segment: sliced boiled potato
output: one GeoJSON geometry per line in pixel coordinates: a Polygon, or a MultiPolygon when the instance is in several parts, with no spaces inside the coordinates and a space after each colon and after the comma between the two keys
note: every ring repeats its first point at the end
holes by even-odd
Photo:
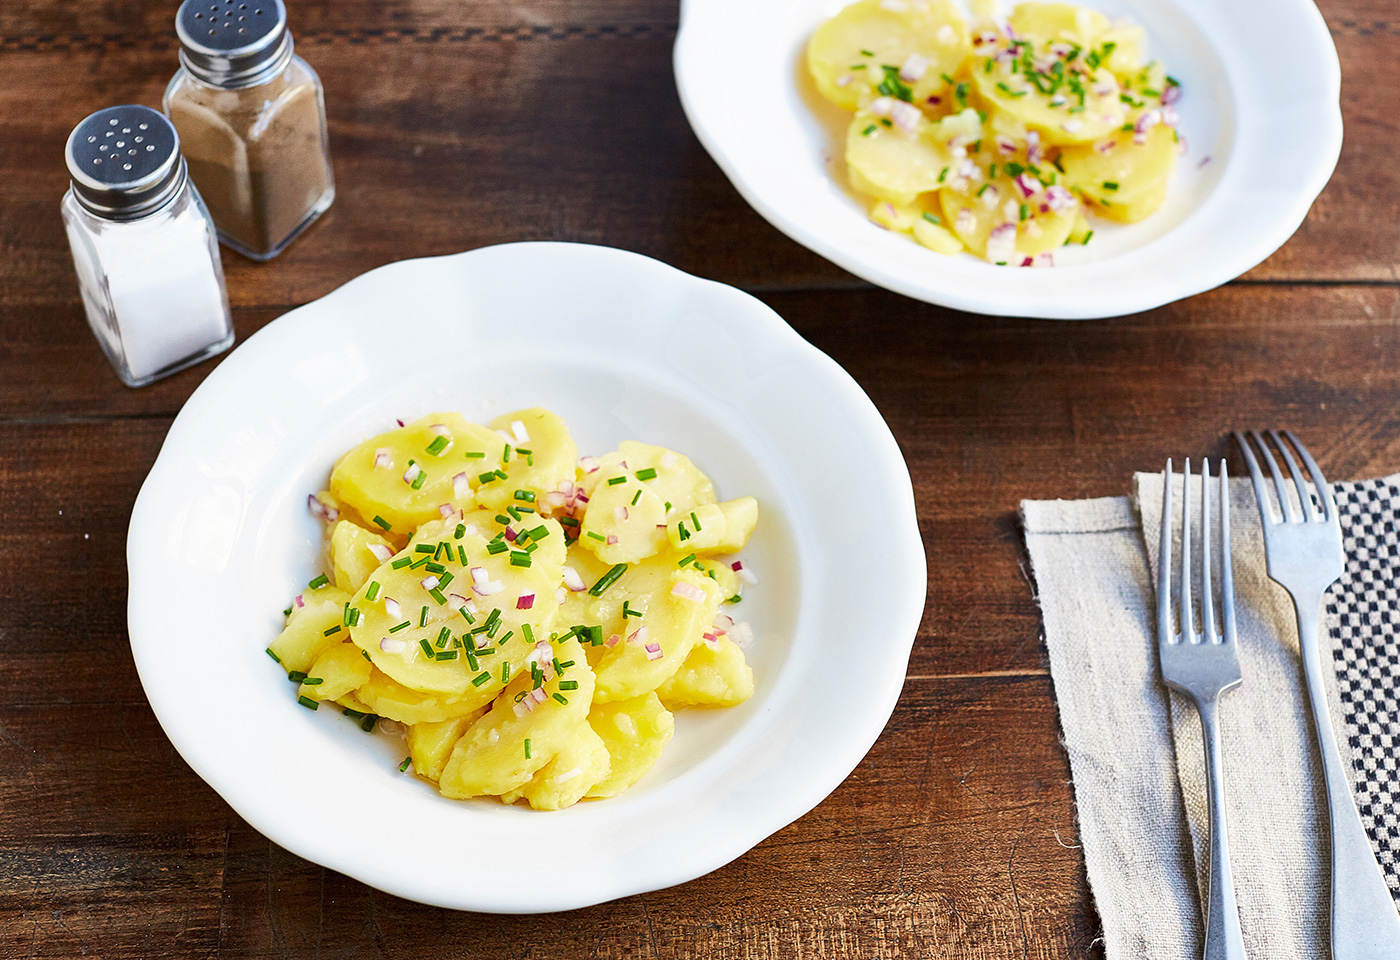
{"type": "MultiPolygon", "coordinates": [[[[947,150],[937,139],[936,130],[916,107],[905,104],[888,108],[912,115],[916,120],[911,130],[892,122],[889,117],[864,109],[854,115],[847,129],[845,159],[854,185],[864,192],[886,199],[897,205],[909,205],[919,193],[936,189],[951,159],[947,150]]],[[[890,98],[883,98],[875,104],[891,104],[890,98]]]]}
{"type": "Polygon", "coordinates": [[[1095,144],[1062,150],[1059,158],[1066,180],[1105,217],[1126,222],[1136,222],[1156,210],[1164,196],[1167,183],[1174,169],[1179,151],[1175,131],[1157,124],[1147,130],[1144,144],[1136,144],[1132,132],[1121,132],[1095,144]]]}
{"type": "MultiPolygon", "coordinates": [[[[368,680],[355,690],[354,694],[364,705],[362,712],[373,713],[386,718],[412,725],[439,722],[479,712],[484,706],[479,695],[469,694],[462,698],[446,697],[412,690],[375,668],[368,680]]],[[[490,661],[483,657],[483,665],[490,661]]]]}
{"type": "Polygon", "coordinates": [[[742,651],[725,633],[709,630],[706,636],[694,646],[681,668],[656,691],[662,703],[671,710],[694,706],[709,707],[728,707],[742,702],[752,695],[754,687],[753,671],[745,661],[742,651]]]}
{"type": "Polygon", "coordinates": [[[828,20],[815,31],[807,47],[807,66],[822,96],[844,109],[853,110],[898,87],[887,79],[892,74],[909,89],[909,98],[923,100],[941,83],[943,75],[955,75],[971,53],[966,21],[948,0],[860,0],[828,20]]]}
{"type": "Polygon", "coordinates": [[[589,499],[582,521],[579,542],[607,564],[635,562],[667,548],[666,523],[670,516],[680,515],[715,500],[712,482],[686,456],[661,447],[626,440],[613,452],[598,459],[599,466],[579,482],[589,499]]]}
{"type": "Polygon", "coordinates": [[[604,744],[611,761],[607,775],[595,783],[586,794],[590,797],[607,797],[616,796],[633,785],[654,766],[674,732],[674,718],[653,692],[638,697],[606,703],[595,703],[589,712],[588,723],[604,744]]]}
{"type": "Polygon", "coordinates": [[[1109,18],[1097,10],[1063,3],[1026,2],[1016,5],[1008,16],[1008,23],[1018,37],[1030,37],[1043,42],[1065,42],[1088,48],[1097,43],[1099,36],[1109,29],[1111,24],[1109,18]]]}
{"type": "Polygon", "coordinates": [[[349,594],[335,587],[327,586],[317,590],[307,589],[296,598],[283,630],[268,648],[287,672],[306,672],[324,650],[346,639],[343,621],[349,594]]]}
{"type": "Polygon", "coordinates": [[[689,566],[670,575],[670,588],[653,600],[636,627],[629,626],[626,636],[603,653],[596,663],[597,683],[595,699],[602,702],[632,698],[655,690],[681,666],[703,629],[713,621],[723,596],[719,584],[689,566]]]}
{"type": "Polygon", "coordinates": [[[678,552],[693,552],[697,554],[728,553],[738,552],[747,542],[758,519],[758,501],[750,496],[722,503],[698,505],[691,511],[672,520],[667,526],[667,534],[671,547],[678,552]]]}
{"type": "Polygon", "coordinates": [[[523,662],[536,638],[547,637],[558,610],[556,590],[560,581],[563,533],[555,519],[536,520],[540,547],[531,553],[482,532],[467,532],[465,522],[452,517],[421,525],[409,547],[375,571],[351,603],[362,614],[350,635],[370,656],[379,670],[413,690],[472,701],[475,707],[490,701],[523,662]],[[476,653],[483,646],[493,651],[488,657],[476,653]],[[376,599],[370,600],[371,584],[377,585],[376,599]],[[493,623],[487,633],[476,629],[493,623]]]}
{"type": "Polygon", "coordinates": [[[475,495],[482,507],[498,512],[520,503],[515,491],[524,490],[540,496],[574,479],[578,454],[576,444],[561,417],[541,408],[529,408],[505,414],[491,421],[490,426],[502,443],[510,445],[509,461],[498,468],[508,476],[484,480],[475,495]]]}
{"type": "Polygon", "coordinates": [[[438,780],[455,744],[470,726],[485,712],[486,708],[482,707],[470,713],[442,721],[411,724],[407,728],[407,744],[415,773],[419,776],[432,781],[438,780]]]}
{"type": "Polygon", "coordinates": [[[354,692],[369,679],[373,668],[357,646],[347,641],[342,641],[322,651],[310,668],[299,690],[299,694],[316,700],[330,700],[335,701],[354,692]]]}
{"type": "Polygon", "coordinates": [[[502,795],[501,801],[508,804],[524,798],[532,808],[540,810],[556,810],[573,805],[587,795],[597,783],[608,776],[611,763],[609,752],[603,740],[586,721],[579,724],[574,733],[549,762],[521,787],[502,795]]]}
{"type": "Polygon", "coordinates": [[[1005,248],[988,256],[988,243],[993,230],[1009,224],[1014,233],[1014,245],[1009,252],[1030,256],[1054,250],[1063,244],[1074,224],[1078,204],[1068,195],[1056,201],[1065,205],[1058,209],[1050,203],[1048,185],[1027,172],[1021,183],[1032,188],[1029,197],[1015,179],[1006,175],[1004,164],[1000,164],[996,178],[985,179],[989,170],[978,163],[976,178],[962,178],[939,192],[944,222],[967,248],[994,261],[1008,260],[1005,248]]]}
{"type": "Polygon", "coordinates": [[[580,723],[585,722],[594,692],[594,679],[576,639],[570,637],[554,647],[554,660],[569,664],[560,675],[549,669],[541,687],[535,688],[531,673],[522,672],[496,697],[491,710],[470,726],[454,747],[438,784],[443,795],[454,798],[507,794],[523,786],[572,740],[580,723]],[[543,698],[526,707],[536,689],[543,691],[543,698]]]}
{"type": "Polygon", "coordinates": [[[370,574],[396,551],[388,540],[350,521],[342,519],[333,524],[330,540],[333,579],[337,587],[353,593],[365,584],[370,574]]]}

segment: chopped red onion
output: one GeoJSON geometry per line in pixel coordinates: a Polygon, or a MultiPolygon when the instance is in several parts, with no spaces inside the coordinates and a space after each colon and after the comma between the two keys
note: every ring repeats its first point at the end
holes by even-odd
{"type": "Polygon", "coordinates": [[[438,576],[429,574],[431,575],[422,579],[420,583],[424,590],[430,591],[436,588],[440,582],[438,576]]]}
{"type": "Polygon", "coordinates": [[[1055,107],[1062,106],[1067,102],[1067,98],[1062,94],[1057,93],[1047,101],[1048,106],[1055,107]]]}
{"type": "Polygon", "coordinates": [[[470,575],[475,585],[482,585],[489,581],[489,573],[484,567],[476,566],[469,569],[470,575]]]}
{"type": "Polygon", "coordinates": [[[517,598],[516,609],[521,610],[525,610],[532,609],[535,599],[535,595],[532,591],[531,593],[522,594],[517,598]]]}
{"type": "Polygon", "coordinates": [[[401,419],[396,419],[397,425],[401,428],[405,426],[405,422],[401,419]]]}
{"type": "Polygon", "coordinates": [[[303,601],[303,595],[300,594],[295,597],[295,606],[302,609],[305,605],[303,601]]]}
{"type": "Polygon", "coordinates": [[[923,115],[919,108],[910,103],[897,100],[891,110],[891,116],[896,126],[909,133],[916,132],[923,119],[923,115]]]}
{"type": "Polygon", "coordinates": [[[903,80],[914,83],[920,80],[927,72],[932,62],[930,58],[916,53],[911,53],[905,60],[900,69],[899,75],[903,80]]]}
{"type": "Polygon", "coordinates": [[[871,102],[867,108],[870,113],[883,117],[890,117],[897,102],[894,98],[886,96],[881,96],[871,102]]]}
{"type": "Polygon", "coordinates": [[[647,654],[648,660],[653,661],[661,659],[663,655],[659,644],[655,642],[647,643],[644,648],[647,654]]]}
{"type": "Polygon", "coordinates": [[[471,606],[470,600],[466,597],[460,594],[454,593],[448,594],[449,607],[455,610],[459,610],[471,606]]]}
{"type": "Polygon", "coordinates": [[[399,653],[408,647],[407,641],[402,639],[390,637],[383,637],[379,644],[381,650],[390,653],[399,653]]]}
{"type": "Polygon", "coordinates": [[[389,448],[378,448],[376,452],[374,463],[374,468],[389,468],[392,464],[392,450],[389,448]]]}
{"type": "Polygon", "coordinates": [[[485,596],[491,596],[499,593],[505,588],[500,580],[494,580],[483,583],[473,585],[473,589],[478,595],[485,596]]]}
{"type": "Polygon", "coordinates": [[[945,23],[936,31],[935,38],[940,45],[947,46],[951,46],[957,42],[958,38],[956,30],[950,25],[945,23]]]}
{"type": "Polygon", "coordinates": [[[994,142],[997,148],[1002,154],[1009,155],[1013,154],[1017,151],[1017,146],[1015,141],[1008,137],[1003,135],[998,135],[994,138],[994,142]]]}
{"type": "Polygon", "coordinates": [[[1028,198],[1032,196],[1043,188],[1043,184],[1035,177],[1026,172],[1023,172],[1016,177],[1014,181],[1019,191],[1022,193],[1023,197],[1028,198]]]}
{"type": "Polygon", "coordinates": [[[1046,192],[1046,200],[1051,209],[1057,212],[1062,212],[1072,209],[1077,205],[1077,201],[1072,193],[1066,188],[1058,184],[1049,187],[1046,192]]]}
{"type": "Polygon", "coordinates": [[[678,581],[673,587],[671,593],[694,602],[704,602],[709,597],[705,590],[685,581],[678,581]]]}
{"type": "Polygon", "coordinates": [[[835,80],[835,85],[839,87],[844,87],[849,85],[854,80],[851,74],[846,74],[835,80]]]}
{"type": "Polygon", "coordinates": [[[1013,223],[1003,223],[992,229],[986,242],[986,256],[988,260],[995,262],[1002,261],[1009,262],[1014,258],[1017,233],[1017,226],[1013,223]]]}
{"type": "Polygon", "coordinates": [[[381,544],[369,544],[368,548],[373,555],[382,563],[389,561],[393,557],[393,552],[387,547],[381,544]]]}
{"type": "Polygon", "coordinates": [[[1043,252],[1035,256],[1031,265],[1038,268],[1050,267],[1054,266],[1053,252],[1043,252]]]}
{"type": "Polygon", "coordinates": [[[585,473],[591,473],[596,471],[600,465],[598,460],[591,456],[584,456],[579,458],[578,465],[585,473]]]}
{"type": "Polygon", "coordinates": [[[660,460],[662,467],[669,468],[673,466],[676,462],[676,456],[672,451],[668,451],[663,454],[660,460]]]}
{"type": "Polygon", "coordinates": [[[1075,133],[1082,129],[1082,122],[1076,118],[1070,118],[1060,124],[1061,129],[1069,133],[1075,133]]]}
{"type": "Polygon", "coordinates": [[[338,517],[338,510],[325,504],[317,497],[314,495],[308,495],[308,508],[310,512],[330,522],[336,521],[338,517]]]}
{"type": "Polygon", "coordinates": [[[962,207],[959,211],[955,219],[954,225],[956,230],[962,232],[966,232],[972,229],[974,219],[972,210],[966,207],[962,207]]]}
{"type": "Polygon", "coordinates": [[[463,471],[453,477],[453,486],[454,496],[460,499],[464,499],[470,495],[471,491],[467,474],[463,471]]]}
{"type": "Polygon", "coordinates": [[[759,582],[757,577],[751,569],[746,567],[740,567],[736,566],[735,570],[739,578],[745,583],[751,585],[755,585],[759,582]]]}
{"type": "Polygon", "coordinates": [[[1027,132],[1025,137],[1026,145],[1027,162],[1031,164],[1038,164],[1042,158],[1042,152],[1040,140],[1040,134],[1036,131],[1032,130],[1027,132]]]}
{"type": "Polygon", "coordinates": [[[444,503],[439,505],[439,512],[442,519],[446,520],[454,515],[455,511],[451,504],[444,503]]]}
{"type": "Polygon", "coordinates": [[[648,633],[647,628],[644,624],[627,637],[628,642],[642,644],[647,643],[647,639],[648,633]]]}
{"type": "Polygon", "coordinates": [[[386,613],[395,620],[402,620],[402,613],[400,605],[391,597],[385,596],[383,603],[386,613]]]}
{"type": "Polygon", "coordinates": [[[988,184],[985,190],[981,191],[980,199],[984,206],[990,209],[995,208],[1000,198],[1000,190],[994,185],[988,184]]]}
{"type": "Polygon", "coordinates": [[[522,420],[515,420],[511,422],[511,430],[517,444],[530,442],[530,437],[522,420]]]}
{"type": "Polygon", "coordinates": [[[556,588],[556,599],[557,603],[562,604],[567,600],[568,592],[563,586],[556,588]]]}
{"type": "Polygon", "coordinates": [[[1211,155],[1206,155],[1198,162],[1198,168],[1202,168],[1211,161],[1211,155]]]}
{"type": "Polygon", "coordinates": [[[517,539],[517,534],[510,525],[507,525],[504,531],[504,535],[507,540],[513,542],[517,539]]]}
{"type": "Polygon", "coordinates": [[[622,637],[618,634],[612,634],[604,644],[605,647],[610,648],[615,647],[620,641],[622,637]]]}
{"type": "Polygon", "coordinates": [[[1164,89],[1160,98],[1163,105],[1170,105],[1174,104],[1180,100],[1182,95],[1182,88],[1178,85],[1171,84],[1164,89]]]}
{"type": "Polygon", "coordinates": [[[522,718],[531,712],[535,707],[535,702],[533,698],[527,696],[514,704],[513,710],[517,718],[522,718]]]}
{"type": "Polygon", "coordinates": [[[606,541],[606,545],[614,545],[618,543],[618,537],[615,535],[608,535],[606,541]]]}
{"type": "Polygon", "coordinates": [[[614,516],[617,521],[626,521],[629,517],[629,512],[627,506],[614,506],[614,516]]]}
{"type": "Polygon", "coordinates": [[[562,569],[564,583],[570,591],[576,592],[580,592],[586,589],[584,582],[577,570],[570,566],[566,565],[562,569]]]}
{"type": "Polygon", "coordinates": [[[412,483],[422,471],[420,467],[415,463],[411,463],[402,476],[403,481],[408,484],[412,483]]]}
{"type": "Polygon", "coordinates": [[[553,778],[555,784],[563,784],[581,775],[582,772],[580,767],[575,767],[570,770],[553,778]]]}

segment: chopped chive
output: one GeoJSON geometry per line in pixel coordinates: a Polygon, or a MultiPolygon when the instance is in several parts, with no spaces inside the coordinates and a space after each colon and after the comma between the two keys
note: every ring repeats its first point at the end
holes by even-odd
{"type": "Polygon", "coordinates": [[[572,660],[560,662],[556,660],[556,672],[562,673],[564,669],[575,665],[575,661],[572,660]]]}
{"type": "Polygon", "coordinates": [[[862,131],[862,135],[867,137],[877,130],[877,125],[872,123],[866,127],[862,131]]]}
{"type": "Polygon", "coordinates": [[[500,676],[502,684],[508,682],[510,677],[510,665],[508,661],[502,664],[500,676]]]}
{"type": "Polygon", "coordinates": [[[684,520],[683,520],[678,523],[678,534],[679,540],[683,542],[689,539],[691,535],[687,529],[684,520]]]}
{"type": "Polygon", "coordinates": [[[428,572],[435,574],[445,574],[446,568],[441,564],[430,560],[424,567],[428,572]]]}
{"type": "Polygon", "coordinates": [[[1084,238],[1081,242],[1081,245],[1087,245],[1095,231],[1091,230],[1087,232],[1084,238]]]}
{"type": "Polygon", "coordinates": [[[438,590],[446,590],[455,578],[455,577],[451,572],[444,569],[439,579],[438,590]]]}
{"type": "Polygon", "coordinates": [[[494,517],[495,521],[503,525],[509,525],[512,518],[504,514],[499,514],[494,517]]]}
{"type": "Polygon", "coordinates": [[[664,510],[668,515],[672,508],[672,503],[669,501],[664,501],[664,510]]]}
{"type": "Polygon", "coordinates": [[[1019,218],[1022,222],[1027,219],[1029,212],[1028,204],[1021,203],[1019,209],[1019,218]]]}
{"type": "Polygon", "coordinates": [[[984,184],[977,190],[975,195],[979,197],[983,195],[987,190],[991,188],[992,184],[984,184]]]}
{"type": "Polygon", "coordinates": [[[635,475],[638,480],[642,481],[654,479],[657,475],[657,471],[653,468],[649,467],[636,471],[635,475]]]}
{"type": "Polygon", "coordinates": [[[281,659],[269,646],[265,651],[275,662],[282,663],[281,659]]]}
{"type": "Polygon", "coordinates": [[[293,670],[288,672],[288,680],[295,683],[300,683],[307,678],[307,674],[302,671],[297,671],[293,670]]]}
{"type": "Polygon", "coordinates": [[[304,695],[298,695],[298,703],[303,706],[313,711],[317,710],[319,706],[319,702],[304,695]]]}
{"type": "Polygon", "coordinates": [[[549,534],[549,529],[542,524],[526,532],[532,540],[537,542],[546,538],[549,534]]]}
{"type": "Polygon", "coordinates": [[[429,606],[424,605],[421,611],[419,625],[420,628],[426,625],[429,613],[429,606]]]}
{"type": "Polygon", "coordinates": [[[520,505],[516,507],[517,511],[523,514],[532,514],[536,512],[534,508],[527,505],[520,505]]]}
{"type": "Polygon", "coordinates": [[[411,756],[406,756],[399,766],[398,768],[399,772],[405,772],[409,766],[412,760],[411,756]]]}
{"type": "Polygon", "coordinates": [[[523,623],[521,627],[522,634],[528,644],[532,645],[536,642],[533,629],[529,623],[523,623]]]}
{"type": "Polygon", "coordinates": [[[375,725],[379,719],[378,715],[371,714],[365,715],[360,725],[361,730],[367,733],[373,732],[375,725]]]}
{"type": "Polygon", "coordinates": [[[635,494],[631,501],[631,505],[635,506],[641,498],[644,491],[642,489],[638,489],[635,494]]]}
{"type": "Polygon", "coordinates": [[[503,448],[501,462],[504,466],[508,463],[511,458],[513,448],[511,444],[507,443],[503,448]]]}
{"type": "Polygon", "coordinates": [[[342,627],[339,625],[335,625],[330,628],[323,631],[323,636],[329,637],[341,631],[342,627]]]}
{"type": "Polygon", "coordinates": [[[360,652],[363,658],[372,663],[372,659],[369,654],[366,650],[361,649],[360,652]]]}
{"type": "Polygon", "coordinates": [[[694,561],[697,557],[696,553],[692,553],[678,561],[677,566],[682,568],[694,561]]]}
{"type": "Polygon", "coordinates": [[[420,645],[424,652],[425,657],[431,659],[434,655],[434,651],[430,642],[425,638],[420,638],[420,645]]]}
{"type": "Polygon", "coordinates": [[[565,680],[560,682],[559,689],[564,690],[576,690],[578,687],[578,682],[573,680],[565,680]]]}
{"type": "Polygon", "coordinates": [[[480,473],[478,479],[480,483],[484,484],[492,481],[497,478],[495,471],[480,473]]]}
{"type": "Polygon", "coordinates": [[[627,483],[627,476],[611,477],[607,482],[608,485],[617,485],[627,483]]]}
{"type": "Polygon", "coordinates": [[[351,606],[347,603],[345,608],[342,625],[346,627],[353,626],[358,620],[358,609],[351,606]]]}
{"type": "Polygon", "coordinates": [[[740,595],[736,594],[736,595],[729,597],[726,602],[730,603],[735,604],[739,603],[742,599],[740,595]]]}
{"type": "Polygon", "coordinates": [[[524,738],[524,755],[527,760],[531,758],[531,738],[524,738]]]}
{"type": "Polygon", "coordinates": [[[418,569],[424,567],[431,562],[430,556],[423,556],[411,564],[409,568],[411,570],[418,569]]]}
{"type": "Polygon", "coordinates": [[[511,551],[509,560],[511,566],[520,567],[529,567],[533,564],[529,552],[518,551],[511,551]]]}
{"type": "Polygon", "coordinates": [[[606,538],[602,535],[594,531],[588,531],[587,536],[593,539],[600,541],[605,541],[606,538]]]}
{"type": "Polygon", "coordinates": [[[294,605],[289,605],[289,607],[284,610],[284,617],[290,616],[294,608],[294,605]]]}
{"type": "Polygon", "coordinates": [[[371,581],[366,591],[366,599],[369,601],[373,601],[377,599],[381,588],[380,584],[376,581],[371,581]]]}
{"type": "Polygon", "coordinates": [[[572,517],[563,516],[556,518],[560,526],[570,527],[579,527],[580,525],[579,521],[572,517]]]}
{"type": "Polygon", "coordinates": [[[457,549],[460,563],[465,567],[467,564],[467,557],[464,548],[459,545],[457,549]]]}
{"type": "Polygon", "coordinates": [[[392,530],[391,524],[378,515],[373,518],[373,522],[386,531],[392,530]]]}
{"type": "Polygon", "coordinates": [[[414,553],[426,553],[431,554],[435,553],[435,548],[433,545],[424,543],[415,544],[414,553]]]}
{"type": "Polygon", "coordinates": [[[329,579],[325,574],[321,574],[311,581],[309,582],[308,587],[311,589],[319,589],[328,585],[329,583],[329,579]]]}
{"type": "Polygon", "coordinates": [[[366,716],[366,714],[348,707],[342,708],[342,715],[358,720],[366,716]]]}
{"type": "Polygon", "coordinates": [[[455,661],[459,655],[457,650],[453,649],[437,652],[434,656],[435,662],[451,661],[455,661]]]}
{"type": "Polygon", "coordinates": [[[426,448],[426,452],[435,456],[440,456],[443,451],[451,442],[444,436],[438,434],[430,443],[426,448]]]}
{"type": "Polygon", "coordinates": [[[458,608],[459,614],[470,624],[475,624],[475,618],[465,606],[458,608]]]}
{"type": "Polygon", "coordinates": [[[522,456],[528,457],[533,455],[533,450],[522,448],[516,447],[516,453],[517,457],[522,456]]]}
{"type": "Polygon", "coordinates": [[[941,225],[941,222],[940,218],[929,212],[925,211],[922,215],[923,219],[935,225],[941,225]]]}
{"type": "Polygon", "coordinates": [[[514,499],[527,502],[535,502],[536,496],[534,492],[522,489],[517,489],[514,493],[514,499]]]}
{"type": "Polygon", "coordinates": [[[629,565],[625,563],[618,563],[602,576],[589,590],[589,594],[596,597],[600,596],[622,576],[627,570],[629,565]]]}
{"type": "Polygon", "coordinates": [[[944,182],[951,168],[946,165],[941,171],[937,181],[940,184],[944,182]]]}
{"type": "Polygon", "coordinates": [[[567,705],[569,701],[561,694],[557,692],[552,694],[552,698],[562,704],[567,705]]]}
{"type": "Polygon", "coordinates": [[[465,533],[465,524],[458,523],[454,531],[454,539],[461,540],[465,533]]]}
{"type": "Polygon", "coordinates": [[[426,482],[427,478],[426,471],[420,471],[412,482],[410,487],[415,490],[418,490],[422,488],[426,482]]]}
{"type": "Polygon", "coordinates": [[[302,685],[311,686],[322,685],[325,679],[317,677],[308,677],[302,681],[302,685]]]}
{"type": "Polygon", "coordinates": [[[474,677],[472,681],[473,686],[479,687],[491,681],[491,675],[489,671],[483,672],[474,677]]]}
{"type": "Polygon", "coordinates": [[[496,555],[509,549],[509,545],[504,541],[493,541],[487,545],[487,550],[489,554],[496,555]]]}
{"type": "Polygon", "coordinates": [[[519,508],[512,504],[506,507],[506,509],[511,518],[517,522],[521,520],[522,515],[519,508]]]}
{"type": "Polygon", "coordinates": [[[428,591],[433,600],[440,605],[446,605],[446,597],[443,593],[440,587],[428,591]]]}
{"type": "Polygon", "coordinates": [[[507,630],[505,634],[502,635],[498,641],[498,645],[504,645],[509,639],[513,635],[514,631],[512,630],[507,630]]]}
{"type": "Polygon", "coordinates": [[[464,454],[464,458],[469,459],[484,459],[487,454],[483,451],[466,451],[464,454]]]}
{"type": "Polygon", "coordinates": [[[1116,191],[1120,188],[1118,182],[1104,181],[1102,185],[1105,190],[1116,191]]]}
{"type": "Polygon", "coordinates": [[[451,637],[451,629],[444,625],[440,630],[435,644],[438,649],[444,648],[451,637]]]}
{"type": "Polygon", "coordinates": [[[488,628],[492,627],[500,620],[500,612],[499,608],[493,608],[486,620],[484,626],[488,628]]]}
{"type": "Polygon", "coordinates": [[[702,528],[697,516],[695,512],[691,512],[690,515],[694,528],[695,532],[701,532],[702,528]]]}
{"type": "Polygon", "coordinates": [[[395,633],[403,629],[411,626],[411,621],[406,620],[389,629],[389,633],[395,633]]]}
{"type": "Polygon", "coordinates": [[[873,51],[871,51],[864,49],[860,50],[861,55],[868,57],[872,57],[875,55],[873,51]]]}
{"type": "Polygon", "coordinates": [[[397,559],[392,562],[391,567],[394,569],[401,569],[405,566],[409,565],[414,562],[412,556],[405,556],[397,559]]]}
{"type": "Polygon", "coordinates": [[[493,472],[494,476],[499,479],[504,480],[508,479],[508,475],[504,470],[498,469],[493,472]]]}
{"type": "Polygon", "coordinates": [[[469,648],[464,651],[468,664],[470,670],[477,671],[480,669],[480,663],[472,650],[469,648]]]}

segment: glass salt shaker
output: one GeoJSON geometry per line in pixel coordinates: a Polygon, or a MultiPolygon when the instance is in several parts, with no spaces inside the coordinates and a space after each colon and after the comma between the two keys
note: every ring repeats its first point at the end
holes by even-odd
{"type": "Polygon", "coordinates": [[[234,337],[215,231],[206,208],[188,178],[177,132],[163,114],[142,105],[109,106],[87,117],[71,133],[64,154],[72,182],[60,205],[88,322],[119,376],[128,386],[139,387],[228,349],[234,337]]]}
{"type": "Polygon", "coordinates": [[[301,57],[295,56],[283,0],[183,0],[176,17],[181,66],[168,85],[163,98],[164,110],[180,133],[190,174],[207,204],[224,243],[254,260],[267,260],[275,256],[332,204],[334,197],[322,85],[316,73],[301,57]]]}

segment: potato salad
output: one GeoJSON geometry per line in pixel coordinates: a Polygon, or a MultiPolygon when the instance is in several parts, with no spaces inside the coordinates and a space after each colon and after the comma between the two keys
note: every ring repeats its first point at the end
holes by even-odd
{"type": "Polygon", "coordinates": [[[853,114],[845,136],[845,162],[851,187],[872,199],[870,218],[944,255],[966,251],[999,265],[1052,267],[1057,247],[1089,243],[1093,233],[1090,214],[1129,224],[1144,219],[1162,204],[1182,143],[1176,128],[1181,86],[1157,61],[1143,62],[1144,31],[1086,8],[1056,3],[1021,3],[1003,23],[985,15],[970,24],[948,0],[858,0],[821,25],[809,41],[806,64],[822,96],[853,114]]]}
{"type": "Polygon", "coordinates": [[[545,409],[511,412],[482,427],[455,413],[436,413],[362,442],[334,464],[328,489],[309,498],[310,509],[325,521],[328,571],[313,579],[285,612],[287,625],[266,651],[297,685],[296,698],[309,710],[331,704],[368,731],[386,719],[406,730],[407,755],[401,764],[451,798],[493,797],[547,811],[624,792],[653,766],[673,733],[675,709],[732,707],[750,697],[755,681],[742,649],[751,639],[750,627],[727,613],[757,578],[734,555],[744,547],[759,518],[752,496],[719,502],[710,479],[680,452],[629,440],[605,456],[581,456],[562,419],[545,409]]]}

